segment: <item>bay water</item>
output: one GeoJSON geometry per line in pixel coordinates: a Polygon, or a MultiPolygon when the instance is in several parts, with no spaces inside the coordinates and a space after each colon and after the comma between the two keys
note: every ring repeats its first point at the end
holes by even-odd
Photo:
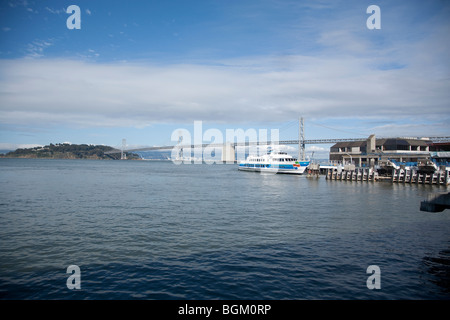
{"type": "Polygon", "coordinates": [[[237,171],[237,165],[177,164],[167,161],[51,160],[40,159],[0,159],[0,299],[274,299],[450,299],[450,210],[434,213],[419,211],[420,203],[429,193],[450,192],[447,186],[338,181],[302,176],[266,174],[237,171]],[[71,274],[66,269],[73,264],[80,268],[80,289],[71,289],[66,285],[71,274]],[[367,280],[374,275],[366,269],[377,265],[380,288],[370,289],[367,280]]]}

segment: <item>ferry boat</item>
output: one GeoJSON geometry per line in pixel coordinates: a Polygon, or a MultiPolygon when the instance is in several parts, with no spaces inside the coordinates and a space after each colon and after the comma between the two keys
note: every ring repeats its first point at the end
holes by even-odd
{"type": "Polygon", "coordinates": [[[308,161],[299,161],[286,153],[287,152],[275,151],[270,151],[266,154],[261,156],[256,156],[250,155],[246,160],[239,163],[238,169],[242,171],[264,172],[271,173],[294,174],[303,174],[307,168],[310,162],[308,161]]]}

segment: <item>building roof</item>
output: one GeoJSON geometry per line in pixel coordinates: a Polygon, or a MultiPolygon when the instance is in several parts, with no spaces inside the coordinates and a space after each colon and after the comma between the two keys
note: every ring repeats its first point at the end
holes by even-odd
{"type": "MultiPolygon", "coordinates": [[[[401,145],[422,146],[428,146],[428,144],[426,140],[415,139],[403,138],[384,138],[382,139],[376,139],[376,146],[395,145],[401,145]]],[[[366,146],[367,144],[367,139],[362,141],[340,142],[339,142],[332,146],[332,148],[358,147],[366,146]]]]}
{"type": "Polygon", "coordinates": [[[389,138],[385,139],[377,139],[376,141],[376,145],[393,145],[393,144],[397,145],[401,145],[422,146],[428,146],[428,144],[426,140],[417,139],[401,138],[389,138]]]}
{"type": "Polygon", "coordinates": [[[355,141],[343,142],[339,142],[333,145],[332,148],[337,148],[354,147],[359,147],[364,146],[368,143],[367,142],[366,140],[362,141],[355,141]]]}
{"type": "Polygon", "coordinates": [[[365,140],[363,141],[353,141],[343,142],[339,142],[332,146],[332,148],[339,148],[356,147],[361,147],[366,145],[367,143],[367,141],[365,140]]]}

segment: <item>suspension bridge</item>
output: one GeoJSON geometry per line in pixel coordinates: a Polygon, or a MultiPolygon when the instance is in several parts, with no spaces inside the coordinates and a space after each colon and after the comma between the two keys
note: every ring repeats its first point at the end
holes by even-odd
{"type": "MultiPolygon", "coordinates": [[[[229,162],[233,162],[236,160],[235,155],[236,147],[268,146],[269,145],[298,145],[298,159],[303,161],[305,158],[305,145],[310,144],[333,144],[341,142],[367,141],[367,138],[349,138],[327,139],[304,139],[304,125],[303,118],[300,118],[298,124],[299,125],[298,130],[299,135],[298,139],[285,140],[251,141],[242,141],[218,143],[205,143],[199,144],[183,143],[182,138],[179,139],[177,144],[175,145],[153,146],[129,149],[126,149],[126,139],[122,140],[122,149],[114,149],[104,153],[107,154],[121,153],[121,159],[126,159],[126,153],[163,150],[170,150],[177,148],[179,154],[182,155],[184,150],[211,148],[222,148],[222,161],[229,162]]],[[[412,139],[423,139],[435,143],[450,142],[450,136],[445,136],[443,137],[415,137],[412,139]]]]}

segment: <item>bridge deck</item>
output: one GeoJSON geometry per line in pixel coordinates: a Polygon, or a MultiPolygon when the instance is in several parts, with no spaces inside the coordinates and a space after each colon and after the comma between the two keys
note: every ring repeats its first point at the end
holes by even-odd
{"type": "MultiPolygon", "coordinates": [[[[219,147],[223,147],[226,143],[211,143],[213,144],[189,145],[171,145],[161,146],[147,147],[132,149],[123,150],[125,152],[148,151],[163,150],[167,150],[175,148],[173,147],[186,148],[192,148],[219,147]]],[[[290,144],[295,145],[299,145],[299,140],[281,140],[274,143],[273,141],[247,142],[238,142],[230,143],[233,147],[240,146],[270,145],[272,144],[279,145],[288,145],[290,144]]],[[[332,144],[340,142],[345,142],[366,141],[366,138],[345,138],[343,139],[311,139],[302,141],[305,144],[332,144]]],[[[426,138],[435,143],[440,142],[445,142],[450,141],[450,137],[430,137],[426,138]]],[[[122,150],[116,149],[104,153],[107,154],[119,153],[123,151],[122,150]]]]}

